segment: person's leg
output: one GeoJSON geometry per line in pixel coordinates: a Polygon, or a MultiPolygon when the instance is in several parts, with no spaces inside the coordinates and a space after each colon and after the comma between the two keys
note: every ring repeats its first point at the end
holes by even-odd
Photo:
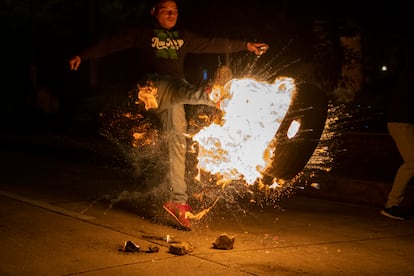
{"type": "Polygon", "coordinates": [[[185,181],[185,168],[186,146],[186,139],[185,135],[187,131],[187,125],[184,102],[198,103],[205,102],[206,98],[197,99],[197,96],[193,97],[194,88],[183,81],[167,77],[158,77],[152,80],[154,85],[158,89],[157,96],[158,109],[154,111],[159,113],[162,124],[164,135],[168,146],[169,166],[169,181],[172,192],[171,200],[175,202],[184,203],[187,201],[187,189],[185,181]]]}
{"type": "Polygon", "coordinates": [[[216,103],[211,100],[208,93],[206,92],[205,87],[196,87],[190,84],[184,80],[164,78],[162,79],[158,79],[158,82],[155,82],[158,88],[158,92],[157,101],[160,109],[168,108],[172,105],[203,105],[216,106],[216,103]]]}
{"type": "Polygon", "coordinates": [[[166,202],[163,206],[165,210],[171,214],[180,225],[186,228],[191,228],[191,221],[186,217],[186,212],[191,211],[191,207],[186,204],[187,198],[187,186],[185,180],[186,138],[187,126],[184,103],[197,104],[209,103],[207,95],[202,95],[202,91],[196,92],[193,87],[182,81],[168,78],[157,78],[153,83],[157,90],[157,101],[158,107],[154,112],[158,113],[161,120],[164,136],[167,140],[169,163],[169,174],[168,178],[170,187],[172,192],[170,201],[166,202]]]}
{"type": "Polygon", "coordinates": [[[183,227],[187,229],[191,229],[191,221],[186,217],[186,212],[191,211],[191,207],[186,204],[187,198],[187,188],[185,180],[185,167],[186,145],[186,138],[184,135],[187,127],[184,106],[180,105],[172,105],[169,109],[156,110],[162,124],[163,138],[166,139],[168,155],[168,173],[167,175],[168,187],[171,191],[171,193],[167,200],[163,205],[163,208],[183,227]]]}
{"type": "Polygon", "coordinates": [[[146,108],[150,107],[154,109],[161,110],[169,109],[173,105],[205,105],[217,107],[221,100],[220,95],[218,99],[211,99],[210,94],[213,93],[211,87],[202,86],[200,87],[196,87],[184,80],[174,78],[167,76],[160,76],[156,74],[148,76],[148,78],[141,82],[139,90],[144,91],[146,95],[151,94],[147,92],[156,89],[156,96],[152,97],[156,102],[156,107],[153,105],[146,105],[146,108]],[[150,85],[152,89],[144,89],[150,85]]]}
{"type": "Polygon", "coordinates": [[[172,200],[175,202],[186,203],[188,197],[187,194],[187,186],[185,182],[185,168],[186,146],[186,137],[184,136],[187,130],[187,123],[185,113],[184,105],[173,105],[169,111],[169,125],[167,138],[168,140],[169,162],[169,173],[172,192],[172,200]]]}
{"type": "Polygon", "coordinates": [[[393,182],[393,184],[386,203],[385,207],[389,208],[393,206],[399,206],[403,201],[407,186],[410,181],[414,176],[414,125],[407,123],[394,123],[388,123],[389,132],[394,140],[403,160],[403,163],[398,170],[393,182]]]}

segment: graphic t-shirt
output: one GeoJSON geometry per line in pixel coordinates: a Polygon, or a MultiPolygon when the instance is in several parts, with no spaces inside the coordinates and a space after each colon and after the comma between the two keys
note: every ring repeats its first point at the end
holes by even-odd
{"type": "Polygon", "coordinates": [[[223,38],[201,36],[195,33],[181,29],[166,30],[156,26],[142,26],[125,31],[104,39],[86,49],[79,54],[82,59],[94,59],[104,57],[113,53],[135,48],[139,51],[145,59],[147,66],[149,63],[148,73],[157,73],[163,75],[168,75],[179,78],[184,78],[184,61],[186,54],[191,53],[219,54],[237,52],[246,50],[246,41],[223,38]]]}

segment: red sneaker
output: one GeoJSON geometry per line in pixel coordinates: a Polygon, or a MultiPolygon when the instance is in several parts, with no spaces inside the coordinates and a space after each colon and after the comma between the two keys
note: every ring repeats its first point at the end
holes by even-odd
{"type": "Polygon", "coordinates": [[[187,217],[186,213],[191,211],[192,210],[190,206],[188,204],[184,203],[170,202],[168,202],[163,205],[163,207],[179,224],[181,226],[187,229],[191,229],[191,222],[187,217]]]}

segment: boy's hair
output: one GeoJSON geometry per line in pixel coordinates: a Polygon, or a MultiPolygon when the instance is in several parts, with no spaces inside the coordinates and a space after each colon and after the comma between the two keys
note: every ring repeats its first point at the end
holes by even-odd
{"type": "Polygon", "coordinates": [[[156,11],[157,13],[159,9],[162,4],[163,3],[168,1],[172,1],[176,3],[178,7],[179,1],[177,0],[156,0],[154,1],[153,2],[153,6],[152,4],[151,12],[152,14],[156,14],[156,11]]]}

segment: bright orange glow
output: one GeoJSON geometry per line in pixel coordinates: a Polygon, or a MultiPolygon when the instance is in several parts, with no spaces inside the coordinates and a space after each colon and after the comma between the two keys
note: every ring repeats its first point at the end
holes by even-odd
{"type": "MultiPolygon", "coordinates": [[[[275,138],[276,133],[290,105],[292,95],[296,87],[293,78],[281,77],[276,79],[273,83],[261,82],[251,78],[235,79],[228,82],[220,92],[221,95],[214,94],[214,98],[222,98],[225,94],[225,99],[221,101],[220,106],[224,113],[221,125],[214,123],[202,129],[191,138],[199,144],[198,163],[198,168],[205,171],[218,176],[221,181],[243,180],[250,184],[261,178],[263,172],[270,164],[273,151],[271,145],[275,138]]],[[[292,129],[299,127],[296,122],[292,129]]]]}
{"type": "Polygon", "coordinates": [[[132,146],[135,148],[153,144],[157,142],[158,140],[158,131],[152,128],[152,127],[151,123],[147,122],[145,123],[140,125],[133,128],[132,129],[132,138],[133,136],[132,146]]]}
{"type": "Polygon", "coordinates": [[[158,108],[158,103],[156,98],[158,94],[158,89],[153,85],[151,81],[147,81],[146,85],[143,86],[137,85],[138,91],[138,97],[145,105],[145,109],[148,110],[154,108],[154,109],[158,108]]]}

